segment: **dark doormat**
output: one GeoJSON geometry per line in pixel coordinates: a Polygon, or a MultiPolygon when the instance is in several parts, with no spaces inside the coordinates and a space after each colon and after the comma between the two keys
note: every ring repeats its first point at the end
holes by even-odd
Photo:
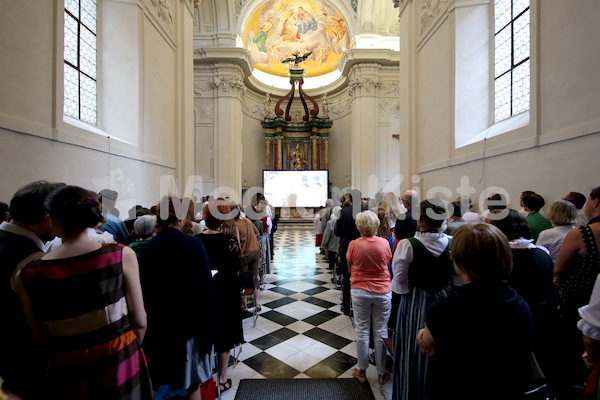
{"type": "Polygon", "coordinates": [[[236,393],[235,400],[350,400],[375,400],[370,386],[361,384],[356,379],[350,378],[333,378],[329,379],[319,378],[313,379],[247,379],[241,380],[236,393]]]}

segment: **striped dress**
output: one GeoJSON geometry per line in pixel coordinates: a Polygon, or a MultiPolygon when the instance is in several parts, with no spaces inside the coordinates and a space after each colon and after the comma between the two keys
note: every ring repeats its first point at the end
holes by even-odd
{"type": "Polygon", "coordinates": [[[30,298],[35,318],[49,338],[50,364],[48,376],[51,384],[51,392],[59,399],[152,399],[152,393],[145,356],[131,324],[125,293],[122,263],[122,245],[108,244],[95,251],[77,256],[53,260],[38,260],[30,263],[21,272],[21,279],[30,298]]]}

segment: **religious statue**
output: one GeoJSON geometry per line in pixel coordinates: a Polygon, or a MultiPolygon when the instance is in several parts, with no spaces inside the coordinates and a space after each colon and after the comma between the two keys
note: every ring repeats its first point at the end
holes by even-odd
{"type": "Polygon", "coordinates": [[[271,118],[271,94],[269,93],[267,93],[263,102],[263,103],[265,114],[264,118],[267,119],[271,118]]]}
{"type": "Polygon", "coordinates": [[[322,114],[322,118],[328,118],[329,105],[329,101],[327,97],[327,93],[325,93],[321,98],[322,114]]]}
{"type": "Polygon", "coordinates": [[[300,150],[300,148],[299,144],[296,144],[296,146],[295,151],[291,153],[289,157],[293,164],[294,168],[294,170],[304,170],[304,165],[308,163],[307,162],[304,158],[300,150]]]}
{"type": "Polygon", "coordinates": [[[298,110],[297,109],[294,113],[293,122],[298,123],[302,122],[301,121],[301,112],[298,110]]]}

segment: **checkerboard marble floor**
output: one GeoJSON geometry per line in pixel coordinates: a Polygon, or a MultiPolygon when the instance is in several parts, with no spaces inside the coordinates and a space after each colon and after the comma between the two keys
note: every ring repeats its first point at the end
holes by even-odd
{"type": "MultiPolygon", "coordinates": [[[[315,236],[312,227],[290,225],[281,225],[275,235],[274,261],[271,274],[265,276],[266,284],[260,299],[262,307],[254,328],[250,317],[244,319],[244,337],[247,342],[235,351],[239,362],[228,369],[228,377],[232,379],[232,388],[221,395],[223,400],[234,399],[240,379],[299,378],[349,378],[356,363],[355,334],[351,319],[340,312],[341,293],[332,282],[332,276],[327,263],[314,245],[315,236]]],[[[366,372],[376,400],[390,399],[392,388],[391,381],[380,387],[375,368],[372,364],[366,372]]]]}

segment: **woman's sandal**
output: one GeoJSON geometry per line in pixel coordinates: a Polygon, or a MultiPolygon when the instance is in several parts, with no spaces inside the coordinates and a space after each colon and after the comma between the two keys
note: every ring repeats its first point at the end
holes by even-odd
{"type": "Polygon", "coordinates": [[[379,375],[378,379],[378,383],[381,385],[383,385],[390,380],[391,376],[391,374],[390,372],[386,370],[384,374],[385,375],[379,375]]]}
{"type": "Polygon", "coordinates": [[[367,379],[365,373],[360,370],[361,369],[355,368],[352,371],[352,376],[358,380],[360,384],[365,384],[367,383],[367,379]]]}
{"type": "Polygon", "coordinates": [[[226,382],[219,382],[219,387],[220,393],[222,393],[232,387],[232,383],[231,379],[227,379],[226,382]]]}

